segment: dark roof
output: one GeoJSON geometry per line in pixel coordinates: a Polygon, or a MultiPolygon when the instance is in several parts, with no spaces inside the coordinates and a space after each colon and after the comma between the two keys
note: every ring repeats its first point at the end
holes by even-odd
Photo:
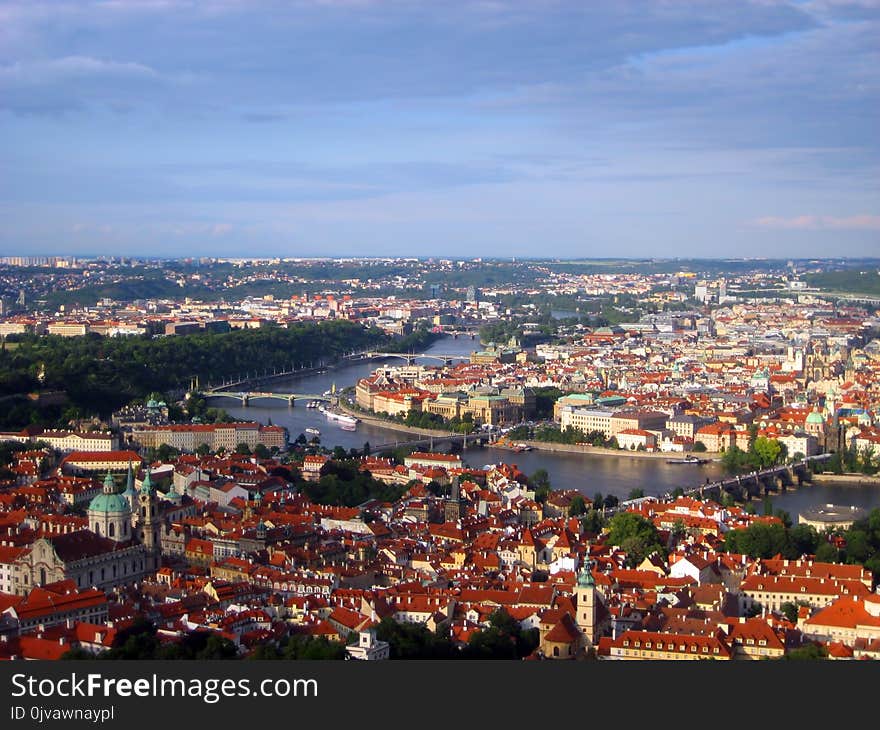
{"type": "Polygon", "coordinates": [[[129,541],[118,543],[112,540],[100,536],[89,530],[80,530],[74,532],[58,535],[54,535],[46,538],[52,545],[59,558],[66,563],[123,549],[130,547],[133,543],[129,541]]]}

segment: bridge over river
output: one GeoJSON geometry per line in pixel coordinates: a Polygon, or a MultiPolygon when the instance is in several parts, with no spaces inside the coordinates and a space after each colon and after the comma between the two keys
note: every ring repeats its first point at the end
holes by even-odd
{"type": "MultiPolygon", "coordinates": [[[[763,496],[770,492],[796,481],[800,485],[807,475],[810,463],[828,460],[833,454],[825,453],[804,458],[791,464],[770,467],[745,474],[733,476],[699,485],[684,490],[684,496],[720,498],[721,494],[726,492],[741,501],[755,497],[763,496]]],[[[636,499],[621,501],[616,507],[605,510],[605,514],[613,514],[644,502],[656,501],[658,497],[641,497],[636,499]]],[[[673,494],[667,493],[658,499],[671,499],[673,494]]]]}
{"type": "Polygon", "coordinates": [[[320,394],[245,391],[209,390],[204,392],[204,396],[215,398],[223,397],[232,398],[240,401],[242,406],[248,406],[252,400],[261,399],[273,399],[287,402],[289,406],[293,406],[297,400],[331,402],[336,397],[320,394]]]}

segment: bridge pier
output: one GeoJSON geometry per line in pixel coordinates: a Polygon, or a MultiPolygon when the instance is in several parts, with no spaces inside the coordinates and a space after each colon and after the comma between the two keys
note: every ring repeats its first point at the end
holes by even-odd
{"type": "Polygon", "coordinates": [[[241,400],[242,407],[247,407],[249,404],[249,397],[247,394],[243,394],[245,395],[242,395],[241,400]]]}
{"type": "Polygon", "coordinates": [[[290,395],[287,400],[288,400],[288,405],[292,408],[295,404],[295,397],[292,395],[290,395]]]}

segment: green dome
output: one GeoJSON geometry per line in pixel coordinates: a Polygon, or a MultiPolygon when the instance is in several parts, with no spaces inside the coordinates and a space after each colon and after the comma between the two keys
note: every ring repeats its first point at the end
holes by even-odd
{"type": "Polygon", "coordinates": [[[806,424],[816,424],[820,425],[824,423],[825,420],[821,413],[817,411],[813,411],[806,417],[806,424]]]}
{"type": "Polygon", "coordinates": [[[89,505],[89,511],[106,513],[115,512],[130,512],[130,506],[128,500],[120,494],[112,494],[102,493],[93,498],[89,505]]]}

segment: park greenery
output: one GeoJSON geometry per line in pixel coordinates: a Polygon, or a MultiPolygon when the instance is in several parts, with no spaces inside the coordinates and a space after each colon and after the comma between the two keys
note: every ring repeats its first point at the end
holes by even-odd
{"type": "Polygon", "coordinates": [[[251,660],[344,660],[347,655],[344,644],[339,641],[333,641],[324,636],[298,635],[294,634],[279,641],[277,645],[269,642],[259,644],[247,657],[251,660]]]}
{"type": "Polygon", "coordinates": [[[448,635],[441,627],[433,633],[423,624],[398,623],[389,617],[384,618],[377,626],[377,638],[390,643],[390,659],[446,659],[455,658],[478,659],[522,659],[532,654],[538,645],[538,629],[525,630],[501,607],[490,615],[487,626],[481,630],[473,633],[467,643],[459,649],[453,644],[448,635]]]}
{"type": "Polygon", "coordinates": [[[571,444],[587,444],[598,447],[615,448],[619,447],[615,437],[607,439],[602,431],[595,430],[587,433],[578,428],[570,427],[563,429],[553,425],[543,424],[534,427],[520,425],[510,430],[507,435],[509,439],[516,441],[523,440],[531,440],[550,443],[571,444]]]}
{"type": "Polygon", "coordinates": [[[731,474],[738,474],[767,468],[775,465],[785,458],[786,454],[785,446],[775,439],[769,439],[763,436],[755,436],[755,430],[753,426],[751,433],[748,450],[744,450],[734,445],[722,455],[721,462],[726,471],[731,474]]]}
{"type": "MultiPolygon", "coordinates": [[[[103,417],[126,403],[144,399],[151,393],[184,393],[196,377],[201,387],[231,379],[307,367],[335,359],[352,350],[382,348],[405,350],[424,347],[436,335],[423,328],[404,338],[394,337],[376,328],[368,329],[343,319],[319,323],[299,323],[286,327],[271,326],[254,330],[158,337],[142,336],[111,338],[94,334],[78,337],[20,335],[16,336],[16,347],[0,349],[0,396],[21,396],[8,400],[0,415],[0,428],[22,427],[29,424],[48,425],[66,425],[68,420],[97,415],[103,417]],[[63,407],[41,408],[25,397],[28,393],[62,391],[68,400],[63,407]]],[[[205,406],[202,415],[209,420],[218,417],[205,406]]]]}
{"type": "Polygon", "coordinates": [[[322,468],[320,478],[316,481],[305,482],[300,486],[311,501],[318,504],[354,507],[372,499],[387,502],[397,501],[406,491],[406,485],[389,485],[373,478],[369,472],[360,470],[357,461],[342,461],[330,460],[322,468]]]}
{"type": "Polygon", "coordinates": [[[824,472],[837,474],[854,473],[869,475],[874,475],[880,472],[880,456],[872,448],[866,447],[858,451],[853,444],[848,449],[834,452],[828,460],[814,463],[813,468],[816,473],[824,472]]]}
{"type": "Polygon", "coordinates": [[[622,512],[611,518],[608,524],[608,535],[607,542],[612,545],[616,545],[626,552],[627,556],[626,560],[629,567],[636,567],[647,557],[655,553],[665,554],[665,548],[653,523],[638,514],[630,512],[622,512]]]}
{"type": "Polygon", "coordinates": [[[807,555],[813,555],[817,561],[861,565],[880,576],[880,509],[874,509],[865,517],[853,523],[849,529],[835,530],[829,533],[820,533],[814,527],[804,524],[790,525],[771,522],[755,522],[747,528],[731,530],[725,534],[724,546],[728,552],[747,555],[752,558],[771,558],[778,555],[790,559],[797,559],[807,555]],[[841,538],[842,548],[835,545],[834,537],[841,538]]]}
{"type": "Polygon", "coordinates": [[[74,648],[62,655],[62,659],[137,660],[218,660],[238,658],[238,650],[232,641],[210,631],[193,631],[186,634],[178,641],[168,642],[161,639],[158,634],[157,627],[149,619],[141,618],[117,633],[111,647],[95,655],[82,649],[74,648]]]}

